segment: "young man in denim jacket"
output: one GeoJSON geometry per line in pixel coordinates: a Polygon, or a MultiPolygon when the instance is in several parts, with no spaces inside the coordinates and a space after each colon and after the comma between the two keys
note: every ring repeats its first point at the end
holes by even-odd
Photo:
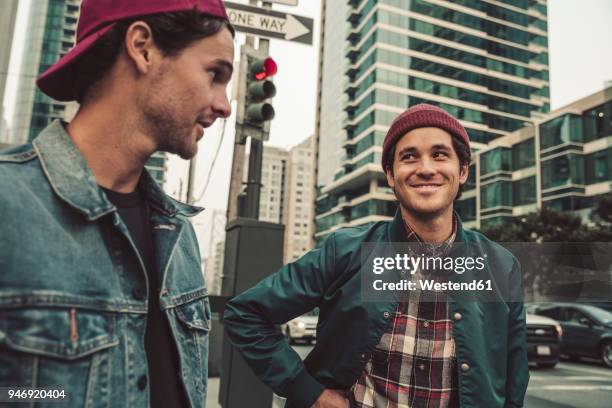
{"type": "MultiPolygon", "coordinates": [[[[224,324],[232,342],[259,377],[279,395],[287,397],[287,406],[302,408],[460,407],[465,408],[516,408],[522,406],[529,377],[526,348],[524,307],[521,301],[521,275],[519,263],[510,252],[478,233],[464,229],[452,206],[467,178],[470,155],[468,135],[461,123],[439,107],[422,104],[410,108],[393,121],[383,143],[382,169],[399,202],[399,208],[392,221],[338,230],[329,235],[321,247],[308,253],[230,301],[224,315],[224,324]],[[442,291],[411,290],[401,302],[381,295],[377,301],[363,301],[363,251],[370,246],[391,248],[399,243],[401,248],[409,248],[408,242],[429,252],[448,254],[455,242],[486,256],[481,274],[483,281],[489,280],[502,290],[487,302],[461,294],[442,291]],[[277,326],[318,306],[320,310],[316,346],[303,362],[283,337],[277,326]]],[[[476,273],[466,272],[457,276],[457,281],[473,279],[476,273]]]]}
{"type": "Polygon", "coordinates": [[[193,158],[204,129],[231,113],[226,91],[232,72],[234,33],[221,0],[83,0],[74,48],[41,75],[37,84],[44,93],[59,101],[79,101],[79,110],[70,124],[55,120],[30,143],[0,152],[0,387],[54,388],[65,392],[67,407],[203,407],[206,399],[210,310],[195,233],[189,219],[202,209],[177,202],[166,195],[143,167],[154,151],[175,153],[186,159],[193,158]]]}

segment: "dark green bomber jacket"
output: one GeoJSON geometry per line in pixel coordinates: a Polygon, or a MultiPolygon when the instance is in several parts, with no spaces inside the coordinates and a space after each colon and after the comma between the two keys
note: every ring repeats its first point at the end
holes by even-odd
{"type": "MultiPolygon", "coordinates": [[[[224,312],[224,325],[231,342],[242,355],[258,377],[278,394],[287,398],[287,407],[310,408],[325,388],[348,390],[353,386],[380,340],[397,307],[397,302],[363,302],[361,298],[360,248],[363,243],[406,242],[404,225],[399,210],[392,221],[376,223],[372,225],[341,229],[331,234],[320,248],[312,250],[296,261],[288,264],[250,289],[230,300],[224,312]],[[319,306],[320,310],[317,332],[317,343],[304,362],[285,340],[278,326],[319,306]]],[[[458,370],[459,399],[461,407],[506,408],[522,407],[529,378],[526,343],[524,303],[513,301],[485,302],[464,299],[450,293],[449,311],[452,320],[458,370]]],[[[509,299],[521,299],[521,273],[519,263],[510,252],[475,231],[464,230],[459,219],[456,240],[480,249],[487,254],[484,272],[500,286],[506,286],[512,293],[509,299]]],[[[468,271],[461,276],[470,278],[468,271]]]]}

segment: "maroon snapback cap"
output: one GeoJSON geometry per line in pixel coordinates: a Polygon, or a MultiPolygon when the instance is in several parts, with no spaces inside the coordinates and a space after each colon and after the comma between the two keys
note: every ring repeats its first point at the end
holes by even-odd
{"type": "Polygon", "coordinates": [[[442,129],[446,131],[459,141],[469,147],[469,137],[467,132],[463,125],[454,117],[440,107],[424,103],[420,103],[411,107],[402,113],[392,122],[383,142],[382,163],[383,173],[392,164],[393,160],[391,153],[395,145],[405,134],[414,129],[426,127],[434,127],[442,129]]]}
{"type": "Polygon", "coordinates": [[[74,63],[119,21],[132,18],[161,13],[195,10],[207,15],[229,21],[224,5],[222,0],[83,0],[81,6],[77,29],[77,37],[75,47],[47,70],[38,78],[37,85],[45,94],[59,101],[70,101],[76,98],[74,86],[74,63]]]}

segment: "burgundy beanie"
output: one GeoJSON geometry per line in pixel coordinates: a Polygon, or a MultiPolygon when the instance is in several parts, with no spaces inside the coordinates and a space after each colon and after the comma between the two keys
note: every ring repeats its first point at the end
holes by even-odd
{"type": "Polygon", "coordinates": [[[382,165],[384,173],[393,159],[390,155],[396,143],[408,132],[414,129],[425,127],[434,127],[442,129],[446,131],[463,143],[469,146],[469,137],[463,125],[456,119],[444,110],[436,106],[422,103],[411,107],[397,117],[392,123],[383,142],[382,165]]]}

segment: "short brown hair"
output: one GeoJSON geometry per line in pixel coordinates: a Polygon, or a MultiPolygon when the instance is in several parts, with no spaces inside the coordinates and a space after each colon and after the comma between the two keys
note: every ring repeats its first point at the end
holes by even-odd
{"type": "Polygon", "coordinates": [[[194,10],[157,14],[120,21],[108,32],[87,52],[77,61],[75,80],[76,98],[77,102],[82,103],[91,87],[107,73],[116,61],[124,41],[126,31],[134,21],[144,21],[151,29],[155,43],[165,56],[173,57],[177,55],[184,49],[196,41],[216,34],[224,27],[228,28],[234,37],[235,31],[231,24],[222,19],[206,15],[194,9],[194,10]]]}

